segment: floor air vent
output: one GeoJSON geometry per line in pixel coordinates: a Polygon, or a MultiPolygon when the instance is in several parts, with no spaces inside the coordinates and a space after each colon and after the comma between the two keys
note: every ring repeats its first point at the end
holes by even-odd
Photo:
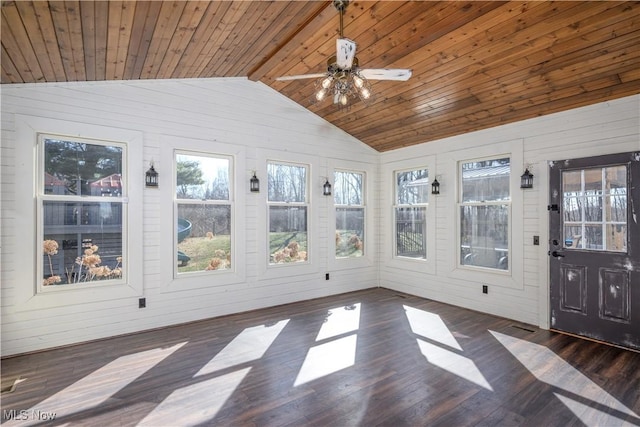
{"type": "Polygon", "coordinates": [[[522,330],[532,333],[536,332],[534,331],[536,330],[530,329],[530,328],[518,325],[511,325],[511,327],[522,330]]]}

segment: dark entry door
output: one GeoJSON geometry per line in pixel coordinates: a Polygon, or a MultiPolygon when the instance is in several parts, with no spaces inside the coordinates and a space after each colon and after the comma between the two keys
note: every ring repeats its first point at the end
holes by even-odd
{"type": "Polygon", "coordinates": [[[640,350],[640,152],[634,152],[550,162],[550,266],[551,328],[635,349],[640,350]]]}

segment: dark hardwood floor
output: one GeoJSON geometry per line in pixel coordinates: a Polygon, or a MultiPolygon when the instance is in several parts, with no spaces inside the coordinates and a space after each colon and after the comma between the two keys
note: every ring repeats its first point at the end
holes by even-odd
{"type": "Polygon", "coordinates": [[[123,425],[181,426],[189,425],[278,426],[422,426],[580,426],[640,425],[640,354],[523,325],[511,321],[383,289],[372,289],[141,333],[1,360],[3,381],[21,377],[13,392],[2,394],[3,425],[123,425]]]}

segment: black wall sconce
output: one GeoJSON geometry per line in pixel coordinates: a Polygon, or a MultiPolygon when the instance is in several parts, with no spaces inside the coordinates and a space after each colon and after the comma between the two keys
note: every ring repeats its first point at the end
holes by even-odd
{"type": "Polygon", "coordinates": [[[254,171],[253,175],[250,180],[250,191],[253,192],[259,192],[260,190],[260,184],[259,180],[256,175],[256,172],[254,171]]]}
{"type": "Polygon", "coordinates": [[[155,188],[159,187],[158,186],[158,172],[155,170],[153,162],[150,163],[150,167],[146,172],[145,181],[146,187],[155,188]]]}
{"type": "Polygon", "coordinates": [[[440,184],[436,177],[432,183],[431,186],[432,186],[431,193],[431,194],[435,195],[439,195],[440,193],[440,184]]]}
{"type": "Polygon", "coordinates": [[[529,188],[533,188],[533,175],[532,175],[527,167],[524,172],[521,176],[521,184],[520,188],[526,189],[529,188]]]}
{"type": "Polygon", "coordinates": [[[332,187],[327,178],[326,181],[323,186],[323,195],[325,196],[329,196],[333,193],[331,191],[332,187]]]}

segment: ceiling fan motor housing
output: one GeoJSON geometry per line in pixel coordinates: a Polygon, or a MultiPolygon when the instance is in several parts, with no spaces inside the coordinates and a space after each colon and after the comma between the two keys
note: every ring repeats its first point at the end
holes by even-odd
{"type": "Polygon", "coordinates": [[[338,66],[337,61],[337,57],[334,55],[329,58],[327,62],[327,71],[332,74],[338,72],[342,71],[357,70],[358,68],[359,63],[357,57],[354,57],[352,64],[350,68],[342,68],[338,66]]]}

